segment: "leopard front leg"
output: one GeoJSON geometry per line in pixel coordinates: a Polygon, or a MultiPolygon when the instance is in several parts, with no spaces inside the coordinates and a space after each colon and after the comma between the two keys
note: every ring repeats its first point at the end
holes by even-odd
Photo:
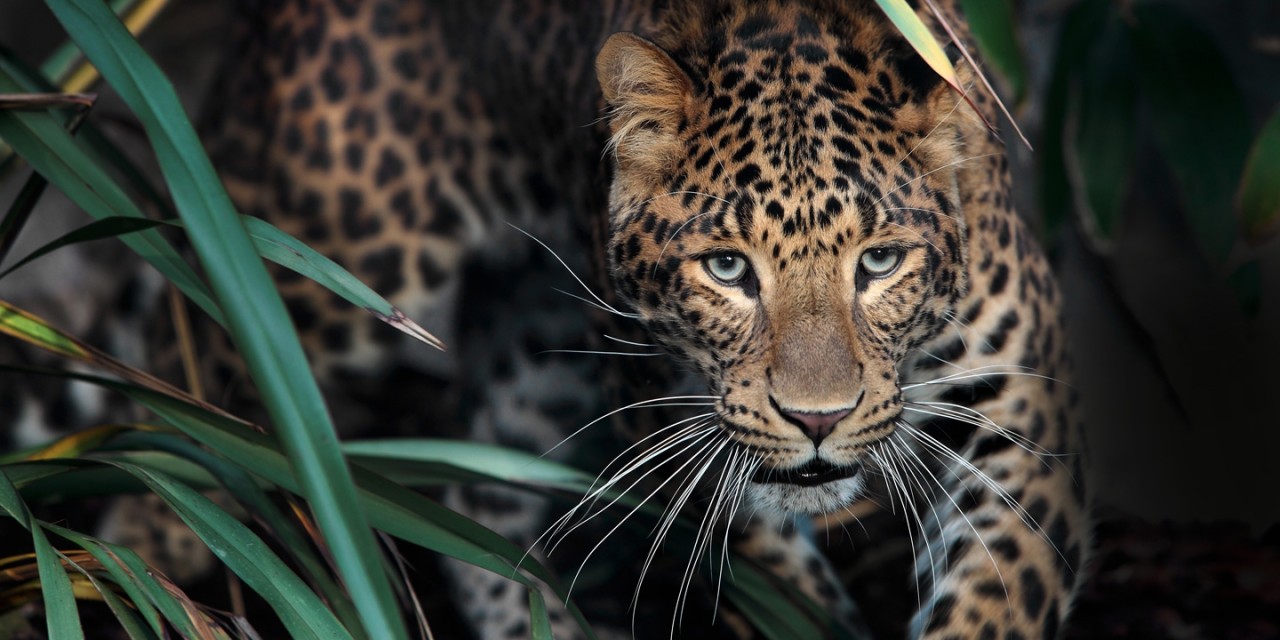
{"type": "Polygon", "coordinates": [[[1080,453],[1064,449],[1065,443],[1076,443],[1066,411],[1051,411],[1066,394],[1060,383],[1030,377],[1009,387],[1039,387],[1040,409],[1013,411],[1024,404],[1009,398],[978,409],[1002,429],[977,431],[966,446],[949,456],[939,443],[908,429],[903,440],[917,439],[916,461],[938,459],[944,464],[934,467],[935,500],[920,513],[925,530],[917,552],[916,569],[923,605],[910,622],[910,638],[945,638],[1056,639],[1082,577],[1090,530],[1080,453]],[[1025,426],[1019,426],[1014,412],[1025,416],[1025,426]]]}

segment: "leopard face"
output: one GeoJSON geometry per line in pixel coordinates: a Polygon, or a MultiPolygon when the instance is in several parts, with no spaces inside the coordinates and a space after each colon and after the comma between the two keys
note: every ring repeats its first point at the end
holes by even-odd
{"type": "Polygon", "coordinates": [[[597,70],[610,112],[615,171],[610,200],[610,265],[614,284],[658,342],[701,374],[717,401],[715,407],[723,432],[758,462],[749,493],[760,506],[791,512],[830,512],[844,507],[860,493],[868,447],[892,433],[904,408],[898,370],[911,351],[938,333],[967,287],[967,254],[956,167],[963,153],[955,124],[965,118],[954,97],[907,53],[880,16],[820,20],[801,11],[775,9],[760,3],[727,15],[688,21],[709,30],[699,38],[680,38],[699,46],[670,49],[627,33],[613,35],[597,58],[597,70]]]}

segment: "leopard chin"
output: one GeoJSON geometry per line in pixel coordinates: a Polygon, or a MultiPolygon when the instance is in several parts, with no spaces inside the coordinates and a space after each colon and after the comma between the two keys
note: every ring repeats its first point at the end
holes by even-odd
{"type": "Polygon", "coordinates": [[[780,481],[762,482],[754,481],[747,485],[746,498],[749,504],[758,509],[784,514],[821,515],[842,511],[864,494],[866,484],[863,473],[856,472],[841,478],[819,483],[795,483],[780,481]]]}

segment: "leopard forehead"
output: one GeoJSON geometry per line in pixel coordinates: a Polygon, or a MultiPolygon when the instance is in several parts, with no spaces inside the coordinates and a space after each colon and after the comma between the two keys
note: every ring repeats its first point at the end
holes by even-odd
{"type": "Polygon", "coordinates": [[[818,17],[799,11],[759,3],[699,24],[712,25],[701,38],[680,37],[686,45],[671,50],[633,36],[614,36],[597,62],[609,107],[617,167],[611,193],[610,260],[618,292],[634,305],[657,339],[696,367],[722,399],[721,418],[748,443],[772,451],[770,463],[785,468],[810,446],[791,415],[852,410],[844,440],[828,447],[828,462],[851,463],[857,447],[890,430],[901,403],[896,367],[909,349],[934,336],[966,285],[964,234],[954,163],[958,147],[956,130],[946,124],[956,105],[937,82],[922,76],[885,19],[869,14],[818,17]],[[703,268],[702,259],[723,254],[742,255],[750,264],[750,281],[734,288],[716,282],[703,268]],[[878,281],[858,272],[859,257],[874,247],[902,255],[894,273],[878,281]]]}

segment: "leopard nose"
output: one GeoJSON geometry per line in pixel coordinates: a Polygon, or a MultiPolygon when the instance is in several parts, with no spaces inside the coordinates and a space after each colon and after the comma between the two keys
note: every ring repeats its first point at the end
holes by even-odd
{"type": "Polygon", "coordinates": [[[821,412],[795,410],[778,407],[779,412],[789,421],[799,426],[806,435],[818,446],[831,433],[838,422],[852,412],[853,407],[821,412]]]}

